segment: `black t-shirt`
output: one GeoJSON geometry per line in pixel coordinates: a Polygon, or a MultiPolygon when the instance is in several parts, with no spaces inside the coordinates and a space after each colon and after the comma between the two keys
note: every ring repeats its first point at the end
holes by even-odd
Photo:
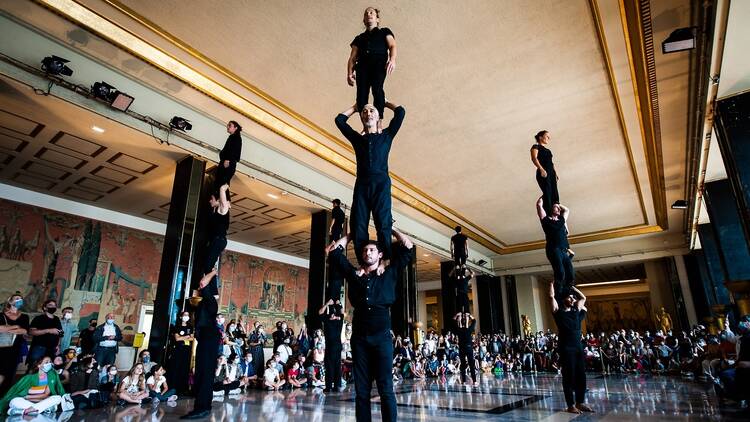
{"type": "Polygon", "coordinates": [[[329,319],[328,315],[324,315],[323,322],[326,347],[328,349],[332,347],[341,347],[341,334],[343,323],[343,319],[331,320],[329,319]]]}
{"type": "Polygon", "coordinates": [[[467,236],[461,233],[458,233],[451,237],[451,241],[453,245],[454,253],[455,256],[464,256],[466,253],[466,246],[467,236]]]}
{"type": "Polygon", "coordinates": [[[229,218],[230,220],[229,212],[223,215],[218,212],[218,210],[213,210],[209,215],[208,227],[209,229],[209,238],[220,237],[226,237],[229,225],[229,218]]]}
{"type": "Polygon", "coordinates": [[[79,335],[80,342],[81,348],[83,352],[88,352],[93,351],[95,345],[93,338],[93,334],[95,330],[89,330],[88,328],[81,331],[79,335]]]}
{"type": "Polygon", "coordinates": [[[567,311],[560,309],[553,314],[558,330],[558,349],[575,350],[582,348],[581,337],[581,324],[586,316],[586,310],[578,310],[574,307],[571,311],[567,311]]]}
{"type": "MultiPolygon", "coordinates": [[[[188,336],[189,335],[194,334],[194,328],[189,324],[184,326],[180,325],[172,325],[171,331],[172,335],[188,336]]],[[[190,344],[186,345],[184,341],[176,341],[173,336],[173,346],[178,347],[187,346],[185,347],[190,347],[190,344]]]]}
{"type": "Polygon", "coordinates": [[[334,231],[343,229],[343,225],[345,221],[345,214],[341,207],[336,206],[332,210],[332,218],[334,222],[334,226],[333,229],[334,231]]]}
{"type": "Polygon", "coordinates": [[[547,216],[540,221],[545,235],[547,249],[566,248],[568,247],[567,233],[565,225],[565,220],[561,215],[556,221],[547,216]]]}
{"type": "Polygon", "coordinates": [[[461,293],[468,293],[469,287],[469,280],[472,278],[468,270],[464,269],[457,272],[455,277],[458,291],[461,293]]]}
{"type": "MultiPolygon", "coordinates": [[[[49,318],[45,313],[37,316],[31,321],[30,326],[31,328],[35,328],[39,330],[44,330],[54,328],[62,330],[61,320],[56,316],[49,318]]],[[[61,337],[57,334],[45,334],[38,336],[34,336],[31,345],[33,347],[37,346],[44,347],[48,349],[53,349],[57,347],[61,337]]]]}
{"type": "Polygon", "coordinates": [[[538,151],[537,155],[537,159],[542,167],[544,168],[547,173],[553,172],[554,168],[552,160],[553,155],[551,151],[539,143],[532,146],[532,149],[536,149],[538,151]]]}
{"type": "MultiPolygon", "coordinates": [[[[0,312],[0,325],[16,325],[28,331],[29,327],[29,318],[27,314],[21,313],[18,316],[15,320],[8,318],[4,312],[0,312]]],[[[13,343],[13,347],[20,347],[20,345],[23,341],[23,335],[17,335],[13,343]]]]}
{"type": "Polygon", "coordinates": [[[388,54],[388,50],[387,35],[395,36],[390,29],[385,27],[384,28],[376,27],[369,31],[365,31],[354,38],[354,40],[349,44],[353,47],[357,47],[359,59],[372,56],[384,56],[388,54]]]}

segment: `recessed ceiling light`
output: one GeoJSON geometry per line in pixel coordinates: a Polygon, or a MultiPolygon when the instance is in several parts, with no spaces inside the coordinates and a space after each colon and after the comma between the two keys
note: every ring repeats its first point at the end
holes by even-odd
{"type": "Polygon", "coordinates": [[[423,257],[428,257],[431,255],[429,253],[425,253],[424,255],[423,253],[423,257]]]}
{"type": "Polygon", "coordinates": [[[106,130],[102,128],[94,125],[93,127],[92,125],[92,130],[98,133],[104,133],[105,131],[106,130]]]}
{"type": "Polygon", "coordinates": [[[267,193],[267,196],[273,199],[279,199],[279,196],[272,193],[267,193]]]}

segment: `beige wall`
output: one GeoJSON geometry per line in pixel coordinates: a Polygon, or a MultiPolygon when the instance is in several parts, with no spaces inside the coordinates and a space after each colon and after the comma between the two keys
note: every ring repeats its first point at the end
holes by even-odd
{"type": "Polygon", "coordinates": [[[518,303],[519,320],[521,320],[521,315],[527,315],[531,321],[532,331],[537,331],[550,329],[556,330],[552,316],[549,301],[548,286],[538,280],[536,276],[530,275],[518,275],[516,278],[516,288],[518,303]]]}
{"type": "Polygon", "coordinates": [[[662,305],[676,323],[676,309],[673,298],[670,284],[667,279],[667,276],[664,259],[649,261],[644,263],[645,267],[652,305],[653,308],[658,310],[662,305]]]}

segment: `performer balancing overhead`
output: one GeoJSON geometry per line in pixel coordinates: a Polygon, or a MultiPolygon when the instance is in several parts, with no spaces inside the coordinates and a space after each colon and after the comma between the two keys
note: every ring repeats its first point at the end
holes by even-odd
{"type": "Polygon", "coordinates": [[[475,276],[475,273],[469,269],[464,267],[462,268],[458,268],[451,271],[452,276],[455,278],[456,286],[456,310],[463,313],[469,312],[469,301],[468,297],[469,285],[470,280],[475,276]]]}
{"type": "Polygon", "coordinates": [[[356,420],[360,422],[371,422],[371,400],[370,395],[372,380],[376,381],[381,403],[382,421],[387,422],[397,421],[397,413],[392,374],[393,366],[393,345],[390,331],[391,327],[390,308],[396,300],[395,287],[398,273],[410,263],[413,244],[410,239],[394,229],[393,233],[400,243],[395,250],[389,265],[379,274],[383,258],[383,253],[376,242],[367,241],[361,253],[363,266],[359,269],[352,265],[345,256],[343,247],[349,239],[345,236],[328,249],[330,264],[339,268],[348,284],[348,297],[354,308],[353,329],[351,340],[354,379],[355,385],[356,420]]]}
{"type": "Polygon", "coordinates": [[[361,111],[368,102],[369,92],[372,89],[373,103],[379,114],[380,121],[384,118],[385,96],[383,85],[387,75],[392,73],[395,68],[397,52],[395,37],[389,28],[379,28],[380,14],[378,9],[369,6],[364,13],[363,22],[366,28],[364,32],[355,37],[351,44],[351,52],[347,64],[347,83],[353,87],[356,81],[356,110],[361,111]]]}
{"type": "Polygon", "coordinates": [[[229,121],[227,125],[227,132],[229,135],[219,155],[219,164],[216,171],[214,183],[214,189],[216,192],[221,185],[229,185],[236,170],[236,166],[241,157],[242,143],[241,133],[242,127],[235,121],[229,121]]]}
{"type": "MultiPolygon", "coordinates": [[[[343,236],[345,221],[345,214],[341,207],[341,201],[335,198],[332,202],[332,221],[329,229],[330,235],[330,244],[332,244],[343,236]]],[[[328,287],[326,293],[326,298],[335,301],[340,300],[341,290],[343,278],[334,268],[329,273],[328,287]]]]}
{"type": "Polygon", "coordinates": [[[456,226],[455,229],[456,234],[451,237],[451,254],[454,260],[457,269],[460,267],[465,267],[468,255],[468,240],[467,236],[460,232],[463,230],[460,226],[456,226]]]}
{"type": "Polygon", "coordinates": [[[586,381],[584,353],[581,338],[581,323],[585,319],[587,311],[585,306],[586,297],[576,288],[572,285],[564,291],[560,300],[553,282],[550,282],[549,294],[551,307],[558,330],[558,350],[562,375],[563,389],[567,406],[567,411],[572,413],[593,412],[592,408],[585,404],[586,381]]]}
{"type": "Polygon", "coordinates": [[[560,202],[557,184],[558,178],[552,159],[554,154],[546,147],[551,139],[548,131],[542,130],[535,135],[536,142],[531,148],[530,152],[532,162],[536,168],[536,180],[542,192],[543,203],[545,211],[550,214],[552,205],[560,202]]]}
{"type": "Polygon", "coordinates": [[[378,111],[371,105],[365,105],[360,114],[360,118],[364,127],[364,133],[358,133],[346,122],[355,111],[355,105],[336,116],[335,123],[344,136],[349,140],[353,147],[357,163],[357,170],[350,216],[350,233],[358,260],[362,264],[363,249],[368,240],[368,224],[371,211],[377,233],[378,248],[383,254],[384,261],[390,259],[391,251],[391,229],[392,225],[391,202],[391,182],[388,171],[388,159],[392,143],[402,124],[405,114],[403,107],[386,102],[386,106],[394,111],[394,116],[387,128],[380,130],[377,125],[379,117],[378,111]]]}
{"type": "Polygon", "coordinates": [[[554,275],[555,288],[557,293],[561,295],[563,289],[574,284],[575,275],[571,257],[568,252],[569,247],[566,224],[570,214],[570,210],[566,207],[560,204],[554,204],[551,208],[551,213],[547,214],[543,206],[543,198],[540,197],[536,203],[537,213],[545,235],[546,244],[545,248],[546,256],[552,267],[554,275]]]}

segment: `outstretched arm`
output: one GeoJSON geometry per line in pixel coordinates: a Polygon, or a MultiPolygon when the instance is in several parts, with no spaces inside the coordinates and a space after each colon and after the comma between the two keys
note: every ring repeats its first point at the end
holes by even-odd
{"type": "Polygon", "coordinates": [[[537,201],[536,203],[537,213],[540,220],[544,219],[546,216],[546,211],[544,210],[543,203],[543,197],[540,197],[537,201]]]}
{"type": "Polygon", "coordinates": [[[555,297],[555,294],[554,281],[551,281],[549,285],[549,297],[551,308],[553,313],[554,313],[558,312],[559,306],[555,297]]]}

